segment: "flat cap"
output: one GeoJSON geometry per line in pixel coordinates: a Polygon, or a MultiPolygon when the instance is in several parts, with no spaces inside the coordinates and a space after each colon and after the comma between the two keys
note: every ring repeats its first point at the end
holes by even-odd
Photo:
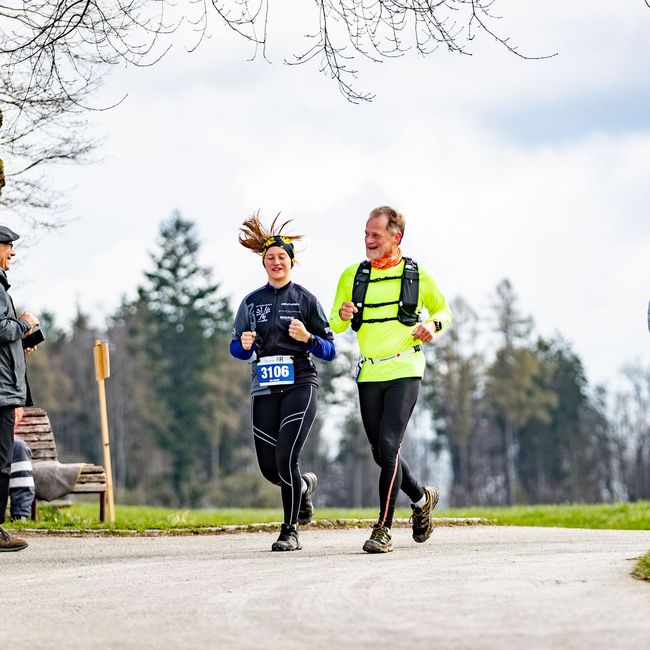
{"type": "Polygon", "coordinates": [[[0,243],[5,243],[12,242],[19,239],[20,236],[7,227],[0,225],[0,243]]]}

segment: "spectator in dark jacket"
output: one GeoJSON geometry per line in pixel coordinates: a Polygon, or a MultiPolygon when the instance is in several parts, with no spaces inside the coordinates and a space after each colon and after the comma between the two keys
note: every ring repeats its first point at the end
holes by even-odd
{"type": "MultiPolygon", "coordinates": [[[[7,274],[14,256],[13,244],[20,236],[4,226],[0,226],[0,524],[4,523],[9,490],[14,440],[15,408],[24,406],[27,401],[28,390],[25,372],[25,354],[21,339],[38,324],[37,318],[27,311],[17,317],[13,302],[7,291],[10,286],[7,280],[7,274]]],[[[16,551],[25,548],[28,544],[23,540],[13,537],[0,526],[0,551],[16,551]]]]}

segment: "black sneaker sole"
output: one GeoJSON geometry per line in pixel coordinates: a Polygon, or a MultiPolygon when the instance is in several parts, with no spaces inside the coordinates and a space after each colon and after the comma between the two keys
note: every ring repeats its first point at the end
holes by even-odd
{"type": "Polygon", "coordinates": [[[272,551],[283,552],[287,552],[299,550],[303,548],[301,544],[298,544],[298,546],[285,546],[276,542],[272,546],[272,551]]]}

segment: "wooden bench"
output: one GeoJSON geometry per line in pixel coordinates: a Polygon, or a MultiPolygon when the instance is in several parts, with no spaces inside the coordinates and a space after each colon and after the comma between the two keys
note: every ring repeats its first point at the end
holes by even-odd
{"type": "MultiPolygon", "coordinates": [[[[35,465],[40,461],[58,461],[55,439],[51,424],[47,413],[42,409],[34,407],[25,407],[23,420],[15,427],[15,434],[30,446],[32,453],[32,461],[35,465]]],[[[99,493],[100,509],[99,515],[101,523],[105,521],[106,499],[106,476],[104,467],[90,464],[84,464],[76,484],[70,493],[78,494],[99,493]]],[[[36,519],[37,513],[37,501],[35,497],[32,509],[32,519],[36,519]]]]}

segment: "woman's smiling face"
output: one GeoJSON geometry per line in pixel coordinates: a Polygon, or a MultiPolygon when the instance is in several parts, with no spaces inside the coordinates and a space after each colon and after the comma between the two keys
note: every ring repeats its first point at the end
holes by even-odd
{"type": "Polygon", "coordinates": [[[282,248],[278,246],[273,246],[264,254],[263,263],[268,276],[269,284],[282,286],[281,285],[285,284],[290,280],[291,266],[291,259],[287,252],[282,248]]]}

